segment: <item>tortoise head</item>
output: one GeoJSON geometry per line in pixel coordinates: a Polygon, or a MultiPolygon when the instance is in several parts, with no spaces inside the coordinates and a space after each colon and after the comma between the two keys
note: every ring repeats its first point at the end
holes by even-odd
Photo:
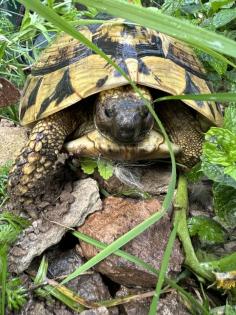
{"type": "MultiPolygon", "coordinates": [[[[154,122],[152,117],[145,103],[145,100],[136,93],[131,86],[122,87],[100,92],[96,101],[95,125],[104,136],[112,139],[120,143],[127,144],[134,144],[144,139],[147,134],[153,128],[154,122]]],[[[147,88],[143,87],[139,87],[146,100],[151,101],[152,99],[151,95],[147,88]]]]}

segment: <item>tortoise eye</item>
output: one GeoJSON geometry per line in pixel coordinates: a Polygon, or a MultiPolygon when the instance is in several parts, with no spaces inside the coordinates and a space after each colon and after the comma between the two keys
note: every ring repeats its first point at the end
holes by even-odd
{"type": "Polygon", "coordinates": [[[148,108],[144,108],[142,112],[142,117],[144,118],[148,116],[149,112],[148,108]]]}
{"type": "Polygon", "coordinates": [[[112,116],[112,111],[109,109],[105,108],[105,115],[109,118],[113,117],[112,116]]]}

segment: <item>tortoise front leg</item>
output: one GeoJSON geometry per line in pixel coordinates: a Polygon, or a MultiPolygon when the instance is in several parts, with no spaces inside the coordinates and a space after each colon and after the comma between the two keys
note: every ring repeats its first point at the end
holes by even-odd
{"type": "Polygon", "coordinates": [[[62,111],[48,117],[38,122],[32,130],[27,144],[22,150],[9,174],[8,187],[9,195],[14,205],[19,209],[28,211],[31,216],[34,216],[36,206],[34,204],[34,199],[45,191],[45,186],[50,176],[54,174],[59,153],[67,136],[75,130],[77,126],[76,118],[73,111],[62,111]]]}

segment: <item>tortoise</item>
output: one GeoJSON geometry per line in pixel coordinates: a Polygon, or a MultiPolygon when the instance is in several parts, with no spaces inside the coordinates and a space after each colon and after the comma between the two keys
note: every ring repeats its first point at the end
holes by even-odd
{"type": "MultiPolygon", "coordinates": [[[[20,105],[20,120],[23,125],[33,127],[28,142],[19,155],[9,175],[8,186],[11,198],[21,207],[34,206],[34,197],[39,193],[55,167],[60,151],[67,151],[72,155],[110,158],[114,160],[149,160],[169,157],[168,147],[163,136],[155,125],[153,118],[146,106],[146,101],[153,103],[153,98],[162,93],[172,94],[211,93],[211,89],[206,79],[206,72],[192,49],[179,41],[157,31],[133,24],[119,18],[110,18],[102,24],[97,24],[80,27],[79,31],[102,50],[123,69],[129,78],[138,86],[142,96],[134,90],[127,79],[104,59],[79,41],[64,33],[60,34],[52,44],[44,50],[27,79],[20,105]]],[[[185,100],[181,102],[158,104],[155,109],[165,126],[171,140],[173,149],[178,161],[190,167],[199,160],[203,138],[203,127],[218,126],[222,124],[222,114],[218,105],[213,102],[185,100]]]]}

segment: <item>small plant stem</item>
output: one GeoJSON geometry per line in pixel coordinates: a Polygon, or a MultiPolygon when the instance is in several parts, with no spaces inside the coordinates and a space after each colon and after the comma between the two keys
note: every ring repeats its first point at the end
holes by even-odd
{"type": "Polygon", "coordinates": [[[214,277],[212,273],[202,268],[196,256],[189,234],[187,224],[187,217],[186,213],[188,208],[188,201],[187,182],[186,178],[182,175],[180,175],[178,183],[177,193],[174,204],[175,214],[174,221],[174,225],[178,224],[177,230],[177,234],[182,243],[184,249],[185,255],[185,265],[189,267],[193,272],[206,279],[210,281],[214,281],[214,277]]]}
{"type": "Polygon", "coordinates": [[[225,272],[235,270],[236,268],[236,252],[235,252],[231,254],[214,261],[210,261],[202,264],[206,265],[208,270],[213,270],[211,271],[217,270],[221,272],[225,272]]]}
{"type": "Polygon", "coordinates": [[[7,268],[7,246],[5,245],[3,245],[1,249],[1,258],[0,256],[1,262],[1,278],[0,276],[1,282],[1,315],[4,315],[5,313],[5,308],[6,290],[6,286],[7,268]]]}

